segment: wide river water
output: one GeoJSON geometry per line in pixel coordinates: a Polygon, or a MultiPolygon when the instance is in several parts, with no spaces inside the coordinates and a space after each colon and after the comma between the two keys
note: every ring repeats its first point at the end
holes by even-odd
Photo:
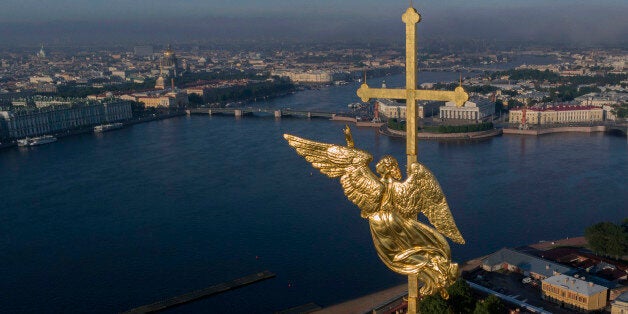
{"type": "MultiPolygon", "coordinates": [[[[339,182],[319,174],[287,145],[281,134],[289,133],[325,142],[343,143],[343,124],[332,121],[265,117],[225,117],[191,116],[146,123],[99,135],[87,134],[64,138],[53,144],[25,149],[9,149],[0,153],[0,312],[117,312],[268,269],[277,274],[275,278],[174,309],[169,312],[267,313],[311,302],[325,306],[403,283],[406,279],[389,271],[379,260],[372,244],[367,220],[360,218],[359,210],[344,198],[339,182]]],[[[628,215],[628,143],[625,137],[596,134],[556,134],[537,137],[503,136],[479,142],[419,142],[419,159],[436,174],[467,245],[452,245],[453,258],[459,262],[507,247],[515,247],[534,242],[582,235],[585,227],[599,221],[619,221],[628,215]]],[[[347,103],[357,101],[355,84],[305,92],[253,105],[334,110],[345,109],[347,103]]],[[[375,129],[353,128],[356,146],[371,152],[376,160],[389,153],[405,164],[405,142],[378,134],[375,129]]]]}

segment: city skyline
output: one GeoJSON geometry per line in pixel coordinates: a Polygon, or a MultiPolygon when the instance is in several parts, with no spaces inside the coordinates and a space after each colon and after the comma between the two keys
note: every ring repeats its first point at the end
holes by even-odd
{"type": "MultiPolygon", "coordinates": [[[[214,1],[204,2],[194,0],[182,1],[95,1],[83,2],[72,0],[54,1],[20,1],[8,0],[0,14],[1,25],[0,39],[9,45],[20,44],[34,44],[40,42],[65,44],[103,42],[131,42],[135,41],[156,42],[180,42],[204,40],[236,40],[261,39],[333,41],[338,40],[370,41],[375,40],[401,40],[398,35],[401,28],[398,15],[408,6],[408,1],[385,2],[369,0],[365,1],[267,1],[262,4],[252,1],[243,1],[233,4],[214,1]]],[[[502,40],[548,43],[564,43],[580,46],[600,45],[607,46],[623,46],[628,38],[628,23],[624,17],[628,14],[628,5],[621,1],[605,0],[594,4],[583,1],[522,1],[499,2],[492,0],[470,2],[452,1],[416,1],[412,4],[422,13],[424,22],[419,25],[419,37],[451,41],[463,39],[502,40]]]]}

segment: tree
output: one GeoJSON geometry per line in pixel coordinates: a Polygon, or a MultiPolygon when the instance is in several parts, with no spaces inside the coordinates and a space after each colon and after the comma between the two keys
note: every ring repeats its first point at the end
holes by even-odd
{"type": "Polygon", "coordinates": [[[616,225],[610,222],[600,222],[585,229],[585,237],[591,249],[596,252],[618,258],[620,256],[628,254],[628,233],[624,227],[619,225],[616,225]]]}
{"type": "Polygon", "coordinates": [[[420,301],[419,306],[419,312],[423,314],[438,314],[447,313],[449,309],[447,302],[438,294],[434,294],[436,295],[431,295],[424,298],[420,301]]]}
{"type": "Polygon", "coordinates": [[[204,103],[203,100],[202,96],[198,95],[199,94],[191,93],[193,94],[189,94],[188,97],[189,103],[195,107],[199,106],[197,105],[201,105],[204,103]]]}
{"type": "Polygon", "coordinates": [[[498,314],[504,312],[505,308],[502,302],[499,298],[494,295],[490,295],[490,296],[483,300],[478,301],[472,314],[498,314]]]}
{"type": "Polygon", "coordinates": [[[447,289],[450,297],[447,301],[452,312],[456,314],[459,313],[471,313],[473,309],[475,304],[475,300],[472,294],[472,291],[468,283],[463,279],[458,279],[454,284],[447,289]]]}

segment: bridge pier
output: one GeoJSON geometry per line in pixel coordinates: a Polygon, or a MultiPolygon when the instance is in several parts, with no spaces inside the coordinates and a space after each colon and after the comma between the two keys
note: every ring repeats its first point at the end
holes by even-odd
{"type": "Polygon", "coordinates": [[[235,117],[242,117],[243,113],[243,110],[239,109],[235,109],[234,112],[235,117]]]}
{"type": "Polygon", "coordinates": [[[274,116],[276,119],[280,119],[282,115],[282,111],[280,110],[275,110],[274,112],[274,116]]]}
{"type": "Polygon", "coordinates": [[[311,112],[308,112],[307,115],[308,118],[311,118],[312,117],[311,112]]]}

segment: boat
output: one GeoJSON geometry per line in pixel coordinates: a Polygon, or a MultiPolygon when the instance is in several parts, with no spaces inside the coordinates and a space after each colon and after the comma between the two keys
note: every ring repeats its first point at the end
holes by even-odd
{"type": "Polygon", "coordinates": [[[94,132],[100,133],[121,128],[125,125],[122,123],[111,123],[113,124],[109,124],[99,125],[94,127],[94,132]]]}
{"type": "Polygon", "coordinates": [[[353,109],[357,109],[362,107],[361,103],[354,102],[356,103],[352,103],[348,104],[348,108],[353,109]]]}
{"type": "Polygon", "coordinates": [[[43,135],[45,136],[35,137],[31,138],[27,137],[26,138],[17,140],[18,146],[32,146],[41,145],[54,142],[57,141],[57,138],[51,135],[43,135]]]}
{"type": "Polygon", "coordinates": [[[29,140],[30,142],[30,138],[26,137],[28,138],[20,139],[17,140],[17,145],[20,146],[28,146],[29,140]]]}

